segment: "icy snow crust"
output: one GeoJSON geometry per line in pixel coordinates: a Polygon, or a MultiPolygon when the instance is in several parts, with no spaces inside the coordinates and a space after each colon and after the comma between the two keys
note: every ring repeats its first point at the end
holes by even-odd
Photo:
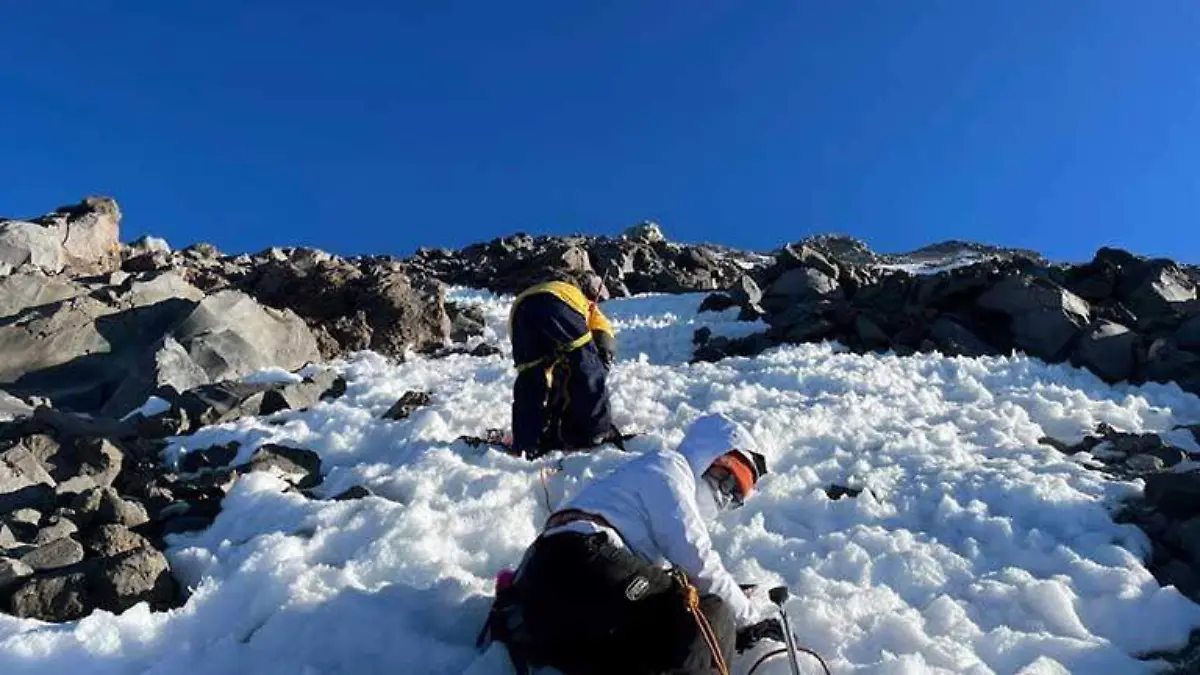
{"type": "MultiPolygon", "coordinates": [[[[1200,418],[1200,400],[1171,386],[1108,387],[1086,372],[1020,357],[980,359],[848,354],[828,344],[778,348],[756,358],[687,365],[692,332],[702,324],[731,337],[761,328],[733,321],[733,313],[695,315],[702,295],[637,297],[606,304],[620,334],[621,358],[611,377],[616,417],[625,429],[643,431],[630,450],[643,453],[676,445],[688,423],[706,411],[723,411],[749,426],[771,450],[773,467],[757,495],[713,530],[716,544],[738,579],[793,588],[790,610],[802,641],[825,655],[836,673],[1144,673],[1162,664],[1135,660],[1133,653],[1181,646],[1200,611],[1173,588],[1161,589],[1138,561],[1148,544],[1135,528],[1113,524],[1106,509],[1141,485],[1109,482],[1084,467],[1088,456],[1065,457],[1036,443],[1042,435],[1076,439],[1101,420],[1130,431],[1157,431],[1200,418]],[[829,500],[821,489],[834,482],[866,489],[858,499],[829,500]]],[[[241,461],[263,442],[295,443],[321,452],[328,476],[320,491],[327,496],[362,482],[379,496],[348,502],[313,501],[290,491],[275,477],[257,473],[238,481],[211,530],[173,537],[168,556],[193,594],[184,608],[154,615],[141,605],[118,617],[103,613],[60,627],[0,615],[0,673],[355,673],[460,673],[477,659],[473,643],[487,609],[494,573],[517,562],[552,505],[623,460],[616,450],[531,463],[452,442],[457,436],[507,426],[513,371],[506,356],[391,362],[364,353],[338,366],[351,381],[345,398],[313,409],[224,425],[175,442],[170,455],[234,439],[242,441],[241,461]],[[430,389],[435,403],[402,422],[381,421],[378,416],[409,389],[430,389]],[[543,483],[538,474],[544,467],[561,467],[543,483]]],[[[488,339],[503,345],[508,300],[459,289],[455,299],[480,304],[489,316],[488,339]]]]}

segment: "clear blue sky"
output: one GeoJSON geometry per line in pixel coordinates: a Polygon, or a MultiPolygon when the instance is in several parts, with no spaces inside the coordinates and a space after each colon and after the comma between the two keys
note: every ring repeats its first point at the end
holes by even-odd
{"type": "Polygon", "coordinates": [[[232,253],[280,245],[311,245],[342,253],[410,253],[417,245],[456,246],[516,231],[614,233],[643,218],[657,219],[672,238],[765,249],[819,231],[842,231],[864,238],[879,251],[903,250],[950,237],[1037,248],[1057,259],[1083,259],[1106,243],[1200,263],[1200,3],[1195,0],[976,0],[729,1],[363,2],[359,1],[9,2],[0,19],[0,214],[27,217],[90,193],[112,194],[125,208],[127,239],[149,231],[180,245],[205,239],[232,253]]]}

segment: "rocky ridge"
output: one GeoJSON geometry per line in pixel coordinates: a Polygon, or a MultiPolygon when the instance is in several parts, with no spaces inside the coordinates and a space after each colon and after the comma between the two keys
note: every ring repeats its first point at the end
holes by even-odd
{"type": "Polygon", "coordinates": [[[1200,392],[1200,308],[1194,270],[1164,259],[1145,259],[1117,249],[1102,248],[1091,262],[1080,265],[1055,265],[1022,254],[992,257],[927,274],[842,260],[800,241],[777,252],[773,264],[742,277],[733,289],[709,297],[703,308],[718,310],[738,306],[744,319],[764,321],[768,327],[760,333],[735,340],[697,335],[696,359],[710,361],[732,356],[749,356],[779,344],[834,340],[856,350],[892,350],[902,355],[926,350],[968,356],[1007,354],[1016,349],[1049,362],[1067,361],[1090,370],[1108,382],[1174,382],[1187,391],[1200,392]]]}

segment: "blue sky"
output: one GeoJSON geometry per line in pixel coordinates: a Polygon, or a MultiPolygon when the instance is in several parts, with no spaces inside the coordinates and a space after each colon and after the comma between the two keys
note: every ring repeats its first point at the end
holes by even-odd
{"type": "Polygon", "coordinates": [[[840,231],[864,238],[879,251],[897,251],[952,237],[1035,248],[1057,259],[1086,259],[1101,244],[1200,263],[1200,4],[1192,0],[895,1],[805,2],[794,0],[561,2],[358,1],[59,2],[13,3],[0,22],[0,214],[29,217],[92,192],[111,194],[123,204],[127,239],[149,231],[180,245],[204,239],[236,253],[277,245],[310,245],[341,253],[408,253],[418,246],[458,246],[516,231],[614,233],[641,219],[657,219],[672,238],[764,249],[817,232],[840,231]]]}

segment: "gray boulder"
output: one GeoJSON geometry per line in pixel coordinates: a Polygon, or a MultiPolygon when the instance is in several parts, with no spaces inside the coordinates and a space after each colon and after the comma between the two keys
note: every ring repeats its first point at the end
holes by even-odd
{"type": "Polygon", "coordinates": [[[768,287],[762,300],[763,308],[770,312],[777,312],[794,305],[812,303],[840,297],[841,291],[836,280],[828,275],[814,268],[800,267],[786,271],[768,287]]]}
{"type": "Polygon", "coordinates": [[[100,557],[110,557],[138,549],[152,548],[147,539],[123,526],[112,524],[102,524],[90,530],[83,538],[83,544],[86,552],[93,556],[100,557]]]}
{"type": "Polygon", "coordinates": [[[1116,382],[1129,379],[1136,373],[1139,347],[1141,341],[1138,334],[1117,323],[1101,320],[1093,325],[1080,340],[1074,359],[1076,363],[1091,370],[1107,381],[1116,382]]]}
{"type": "Polygon", "coordinates": [[[113,488],[100,488],[79,494],[72,502],[71,507],[77,512],[79,521],[86,526],[97,524],[114,524],[129,527],[135,527],[149,522],[149,517],[145,508],[137,502],[125,499],[113,488]]]}
{"type": "Polygon", "coordinates": [[[429,392],[417,391],[406,391],[397,402],[383,414],[382,418],[389,420],[402,420],[407,418],[415,411],[432,403],[432,396],[429,392]]]}
{"type": "Polygon", "coordinates": [[[65,262],[61,241],[54,231],[35,223],[20,221],[0,221],[0,275],[6,275],[18,271],[35,271],[56,274],[63,270],[65,262]]]}
{"type": "Polygon", "coordinates": [[[32,576],[17,584],[9,600],[10,613],[21,618],[32,618],[53,622],[65,622],[81,618],[90,613],[92,604],[87,590],[87,578],[83,571],[78,569],[67,569],[54,573],[32,576]]]}
{"type": "Polygon", "coordinates": [[[100,411],[104,416],[121,417],[138,408],[155,392],[168,387],[176,392],[183,392],[211,383],[206,371],[194,361],[186,349],[170,336],[166,336],[146,350],[131,369],[128,375],[119,385],[100,411]]]}
{"type": "Polygon", "coordinates": [[[247,472],[262,471],[278,475],[284,480],[301,489],[313,488],[322,481],[320,456],[314,451],[271,444],[266,444],[259,448],[246,465],[238,467],[239,471],[247,472]]]}
{"type": "Polygon", "coordinates": [[[119,225],[121,214],[115,201],[102,197],[90,197],[77,205],[60,208],[55,212],[28,222],[7,220],[0,221],[0,276],[17,271],[37,271],[54,274],[67,270],[76,275],[101,274],[116,270],[119,264],[119,225]]]}
{"type": "Polygon", "coordinates": [[[1196,286],[1185,272],[1172,262],[1167,260],[1154,260],[1145,262],[1139,262],[1121,282],[1117,290],[1118,296],[1138,317],[1140,321],[1148,322],[1160,317],[1172,315],[1197,298],[1196,286]]]}
{"type": "Polygon", "coordinates": [[[0,597],[3,597],[6,592],[24,579],[34,574],[34,570],[24,563],[17,559],[4,557],[0,557],[0,597]]]}
{"type": "Polygon", "coordinates": [[[960,323],[948,317],[943,316],[938,318],[929,326],[929,335],[936,345],[946,353],[959,356],[977,357],[996,353],[996,349],[960,323]]]}
{"type": "Polygon", "coordinates": [[[48,276],[40,273],[32,273],[14,274],[0,278],[0,318],[14,316],[27,309],[52,303],[78,296],[87,292],[87,288],[82,285],[60,277],[48,276]]]}
{"type": "Polygon", "coordinates": [[[109,299],[96,295],[80,296],[32,309],[11,320],[0,321],[0,384],[16,395],[40,395],[51,399],[58,406],[78,410],[95,411],[101,407],[119,382],[127,377],[138,356],[151,344],[159,339],[195,306],[192,300],[171,295],[176,290],[174,282],[152,280],[146,283],[134,282],[123,288],[113,289],[109,299]]]}
{"type": "Polygon", "coordinates": [[[294,370],[321,359],[316,341],[305,323],[294,312],[264,307],[242,292],[229,290],[205,298],[174,332],[174,337],[186,350],[191,359],[207,373],[211,381],[220,381],[244,376],[256,371],[272,367],[294,370]]]}
{"type": "Polygon", "coordinates": [[[821,252],[803,243],[786,245],[776,256],[776,262],[780,269],[788,270],[800,267],[806,267],[814,269],[833,279],[838,279],[841,272],[840,268],[821,252]]]}
{"type": "Polygon", "coordinates": [[[742,275],[728,291],[729,297],[741,307],[746,308],[762,313],[761,304],[763,297],[763,292],[753,278],[748,275],[742,275]]]}
{"type": "Polygon", "coordinates": [[[666,238],[660,226],[656,223],[652,221],[644,221],[644,222],[626,229],[622,236],[627,239],[650,243],[661,242],[665,242],[666,238]]]}
{"type": "Polygon", "coordinates": [[[39,530],[32,543],[37,546],[42,546],[63,539],[70,537],[78,532],[78,527],[72,520],[59,516],[52,516],[48,521],[46,525],[39,530]]]}
{"type": "Polygon", "coordinates": [[[178,585],[170,574],[168,562],[161,552],[149,547],[142,547],[99,560],[88,575],[90,595],[97,608],[116,613],[121,613],[142,602],[147,602],[152,609],[164,609],[174,604],[179,592],[178,585]]]}
{"type": "Polygon", "coordinates": [[[44,508],[53,501],[55,481],[33,455],[23,446],[17,445],[0,452],[0,515],[27,508],[44,508]]]}
{"type": "Polygon", "coordinates": [[[61,237],[65,266],[75,274],[100,274],[117,270],[120,264],[119,224],[121,219],[121,213],[116,201],[106,197],[89,197],[79,204],[61,208],[39,220],[61,237]]]}
{"type": "Polygon", "coordinates": [[[9,421],[21,417],[26,417],[32,415],[33,407],[24,401],[5,392],[0,389],[0,422],[9,421]]]}
{"type": "Polygon", "coordinates": [[[84,559],[84,551],[82,545],[76,540],[69,538],[61,538],[39,546],[20,558],[21,562],[36,571],[47,571],[65,568],[80,562],[84,559]]]}
{"type": "Polygon", "coordinates": [[[1080,330],[1090,323],[1090,308],[1082,299],[1050,281],[1038,277],[1008,276],[980,296],[978,304],[981,308],[1008,316],[1012,338],[1017,346],[1034,356],[1051,361],[1060,360],[1065,349],[1080,330]]]}

